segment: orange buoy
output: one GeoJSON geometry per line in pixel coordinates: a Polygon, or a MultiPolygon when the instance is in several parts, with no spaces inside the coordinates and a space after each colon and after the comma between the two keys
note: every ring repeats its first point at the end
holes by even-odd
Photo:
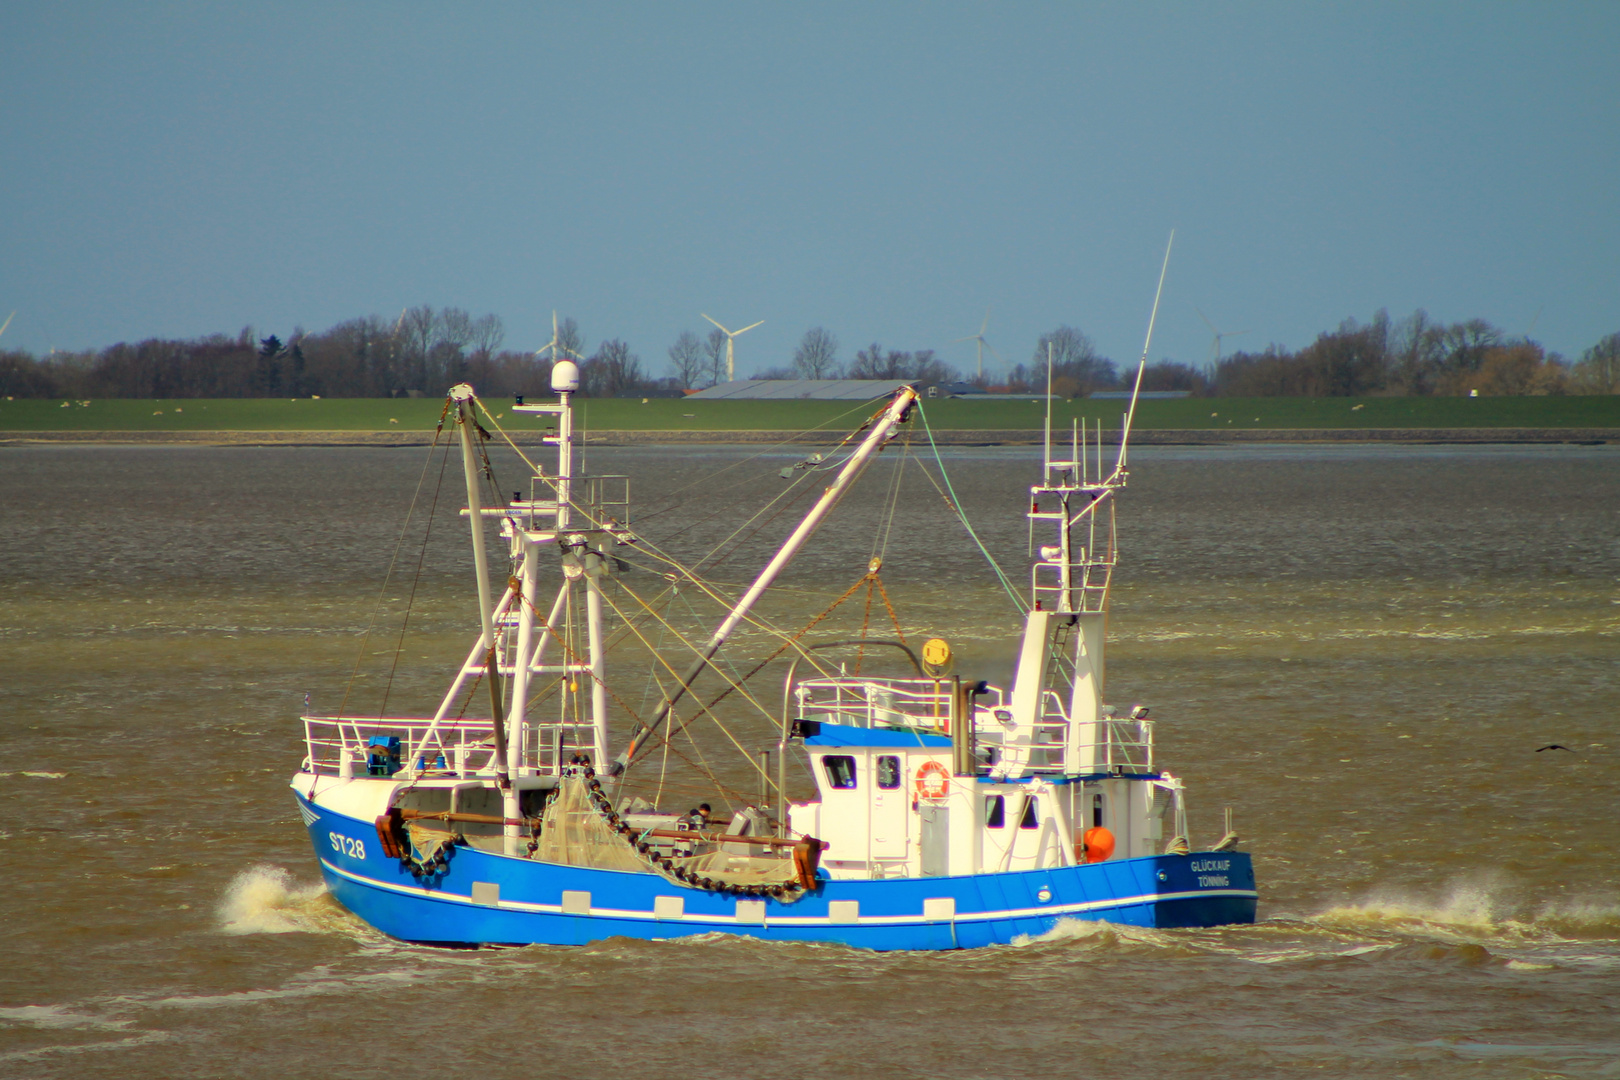
{"type": "Polygon", "coordinates": [[[1115,839],[1111,831],[1100,826],[1087,829],[1083,836],[1084,861],[1088,863],[1107,861],[1112,855],[1115,848],[1115,839]]]}

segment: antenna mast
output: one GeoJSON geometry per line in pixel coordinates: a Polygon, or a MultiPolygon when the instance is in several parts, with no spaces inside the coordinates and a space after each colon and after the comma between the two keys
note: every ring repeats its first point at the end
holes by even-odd
{"type": "Polygon", "coordinates": [[[1146,336],[1122,433],[1119,452],[1114,471],[1116,475],[1126,468],[1128,441],[1151,343],[1153,331],[1174,238],[1173,228],[1168,240],[1146,336]]]}

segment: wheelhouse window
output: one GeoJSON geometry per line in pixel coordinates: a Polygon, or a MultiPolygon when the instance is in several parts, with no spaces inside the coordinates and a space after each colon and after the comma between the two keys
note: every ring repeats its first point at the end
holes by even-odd
{"type": "Polygon", "coordinates": [[[1022,817],[1019,824],[1020,829],[1034,829],[1038,826],[1035,803],[1035,799],[1031,798],[1026,800],[1022,817]]]}
{"type": "Polygon", "coordinates": [[[900,760],[898,756],[882,755],[877,758],[876,773],[876,779],[877,787],[884,790],[893,790],[901,787],[901,777],[900,760]]]}
{"type": "Polygon", "coordinates": [[[853,789],[857,787],[854,757],[842,755],[828,755],[823,758],[823,766],[830,787],[836,789],[853,789]]]}
{"type": "Polygon", "coordinates": [[[985,805],[985,823],[987,828],[1001,829],[1005,827],[1005,801],[1002,795],[988,796],[985,805]]]}

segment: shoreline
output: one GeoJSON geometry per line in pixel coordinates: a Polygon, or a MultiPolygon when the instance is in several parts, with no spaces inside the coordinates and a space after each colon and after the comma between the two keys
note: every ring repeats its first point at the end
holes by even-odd
{"type": "MultiPolygon", "coordinates": [[[[1135,428],[1132,439],[1139,445],[1222,445],[1256,443],[1404,443],[1469,445],[1488,444],[1620,444],[1620,428],[1385,428],[1165,429],[1135,428]]],[[[0,446],[71,444],[122,445],[281,446],[296,447],[345,446],[427,446],[434,440],[431,431],[138,431],[0,431],[0,446]]],[[[794,432],[764,430],[607,430],[581,433],[584,446],[617,446],[674,444],[765,444],[788,443],[823,445],[837,443],[843,434],[828,431],[794,432]]],[[[940,446],[1041,446],[1044,433],[1038,429],[934,430],[933,437],[940,446]]],[[[540,431],[512,436],[520,446],[542,446],[540,431]]],[[[1103,444],[1118,444],[1118,430],[1103,433],[1103,444]]],[[[1067,432],[1053,432],[1054,444],[1065,442],[1067,432]]]]}

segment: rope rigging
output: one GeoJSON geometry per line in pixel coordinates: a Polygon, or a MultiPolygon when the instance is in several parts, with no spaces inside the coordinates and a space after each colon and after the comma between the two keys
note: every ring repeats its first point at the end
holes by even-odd
{"type": "MultiPolygon", "coordinates": [[[[603,532],[630,545],[622,564],[660,574],[666,587],[644,596],[615,575],[602,579],[619,587],[597,591],[618,622],[602,644],[604,650],[632,639],[652,657],[640,708],[634,708],[582,659],[583,642],[575,641],[572,592],[560,599],[568,613],[553,627],[515,577],[519,560],[513,556],[509,598],[527,606],[539,638],[535,650],[554,640],[563,656],[564,674],[532,688],[524,704],[524,715],[535,713],[558,692],[564,693],[562,721],[578,728],[591,722],[581,714],[581,682],[598,684],[622,714],[641,730],[651,688],[657,686],[669,724],[663,731],[646,731],[662,744],[663,767],[657,780],[660,795],[666,788],[668,762],[672,755],[701,775],[726,797],[751,798],[729,787],[706,760],[690,728],[699,717],[707,716],[771,789],[777,786],[715,709],[735,694],[773,725],[779,720],[747,689],[751,680],[788,652],[795,652],[823,676],[829,669],[803,643],[804,638],[864,588],[860,637],[866,638],[877,599],[903,644],[907,636],[880,573],[888,552],[913,451],[911,429],[903,428],[900,453],[886,484],[866,570],[853,584],[795,630],[750,610],[740,610],[732,592],[742,586],[717,583],[708,575],[748,548],[749,543],[818,490],[811,474],[842,468],[856,452],[851,445],[885,413],[879,409],[830,449],[778,472],[788,483],[716,541],[697,559],[689,563],[609,517],[602,510],[571,497],[568,504],[584,532],[603,532]],[[672,646],[703,656],[697,643],[674,622],[677,603],[699,624],[703,621],[683,587],[687,583],[722,609],[737,611],[736,628],[750,627],[777,641],[766,657],[740,670],[728,657],[705,657],[724,685],[681,718],[673,713],[672,693],[686,692],[702,665],[683,677],[664,654],[672,646]],[[684,732],[696,760],[675,744],[678,734],[684,732]],[[625,606],[614,597],[628,597],[634,606],[625,606]],[[665,673],[674,677],[676,688],[664,682],[665,673]],[[656,624],[656,641],[649,636],[656,624]]],[[[559,477],[549,476],[525,454],[480,399],[472,398],[480,419],[467,418],[477,435],[476,463],[491,511],[512,509],[499,484],[488,444],[497,437],[531,470],[531,474],[560,498],[559,477]]],[[[1017,605],[1020,599],[962,512],[920,402],[916,402],[944,488],[920,459],[915,464],[961,524],[1017,605]]],[[[807,434],[799,433],[710,474],[712,478],[728,475],[807,434]]],[[[714,498],[703,499],[712,509],[668,535],[679,536],[725,515],[727,507],[714,507],[714,498]]],[[[458,714],[459,720],[474,699],[485,674],[469,672],[472,684],[458,714]]],[[[667,514],[691,500],[673,499],[638,520],[667,514]]],[[[410,598],[413,604],[422,571],[428,537],[424,536],[410,598]]],[[[737,490],[763,477],[747,476],[726,485],[721,491],[737,490]]],[[[704,480],[695,480],[669,493],[678,496],[705,486],[704,480]]],[[[425,463],[412,508],[422,495],[429,463],[425,463]]],[[[393,654],[396,668],[406,631],[404,626],[393,654]]],[[[437,447],[449,406],[448,401],[433,443],[437,447]]],[[[438,474],[441,487],[448,456],[448,446],[438,474]]],[[[860,672],[866,650],[861,648],[854,670],[860,672]]],[[[440,491],[436,486],[430,516],[436,508],[440,491]]],[[[532,663],[530,657],[515,657],[514,664],[532,663]]]]}
{"type": "MultiPolygon", "coordinates": [[[[433,440],[431,444],[398,537],[367,627],[362,636],[354,665],[338,710],[338,717],[346,715],[346,706],[359,675],[359,669],[364,660],[369,639],[377,623],[399,555],[416,509],[432,458],[439,441],[451,403],[447,397],[436,426],[433,440]]],[[[434,504],[436,508],[438,492],[436,488],[434,504]]],[[[443,466],[441,465],[440,481],[442,485],[443,466]]],[[[444,458],[448,461],[448,444],[444,458]]],[[[424,537],[423,552],[425,553],[426,541],[424,537]]],[[[385,690],[384,701],[385,705],[387,695],[385,690]]]]}
{"type": "Polygon", "coordinates": [[[1028,605],[1013,587],[995,559],[983,543],[962,510],[951,484],[920,398],[917,403],[917,409],[946,489],[941,494],[995,574],[1020,615],[1028,612],[1028,605]]]}

